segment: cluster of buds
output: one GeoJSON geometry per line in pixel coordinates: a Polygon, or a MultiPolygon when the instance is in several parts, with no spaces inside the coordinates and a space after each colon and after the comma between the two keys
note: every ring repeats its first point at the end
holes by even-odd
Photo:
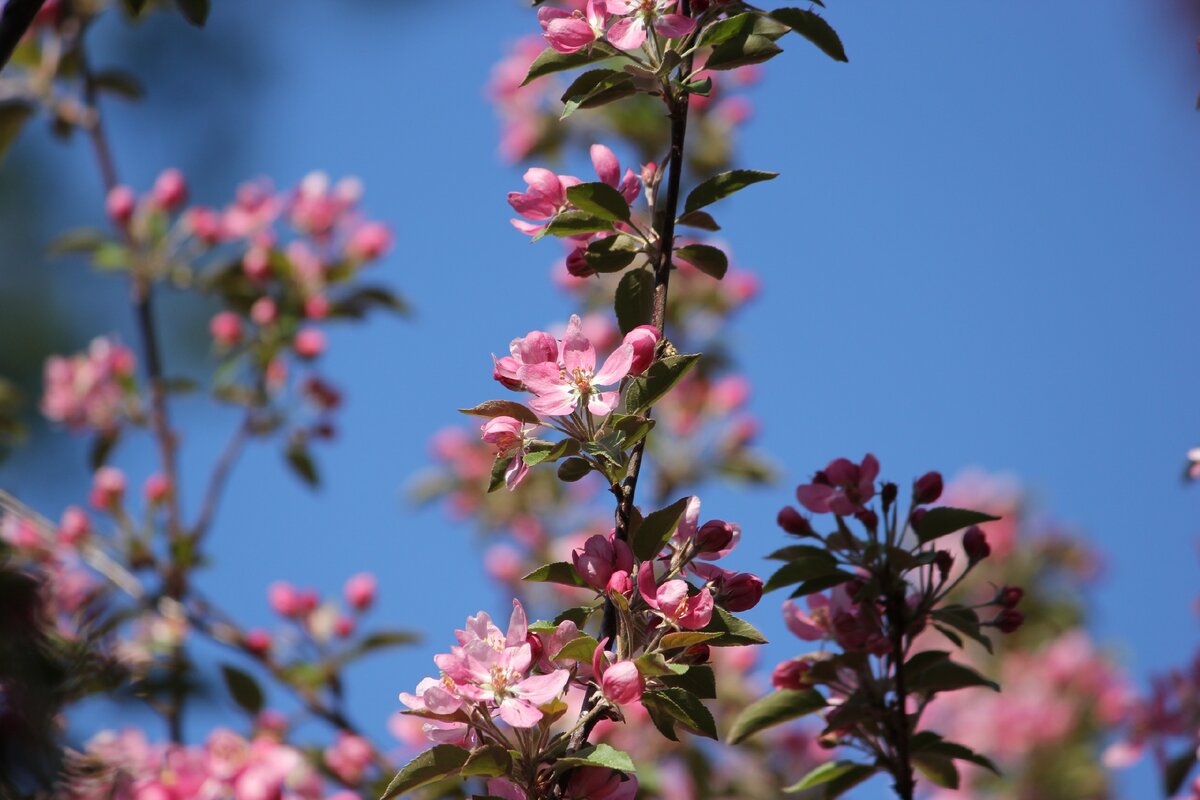
{"type": "MultiPolygon", "coordinates": [[[[276,581],[268,587],[267,596],[270,607],[280,617],[295,624],[319,649],[335,638],[348,640],[357,630],[359,618],[373,606],[377,590],[377,581],[373,574],[363,572],[355,575],[346,581],[343,590],[344,608],[333,599],[323,600],[315,590],[310,588],[298,588],[286,581],[276,581]]],[[[247,650],[260,657],[270,655],[278,639],[265,629],[252,629],[243,633],[242,642],[247,650]]]]}
{"type": "Polygon", "coordinates": [[[114,436],[124,420],[139,418],[135,377],[136,360],[132,351],[111,339],[101,337],[93,340],[86,351],[72,356],[53,356],[47,359],[44,369],[44,392],[41,404],[41,411],[47,419],[76,431],[90,430],[104,436],[114,436]]]}

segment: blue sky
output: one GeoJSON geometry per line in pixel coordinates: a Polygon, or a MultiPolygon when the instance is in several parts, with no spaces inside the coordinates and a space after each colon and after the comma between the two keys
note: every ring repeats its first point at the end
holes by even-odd
{"type": "MultiPolygon", "coordinates": [[[[1094,595],[1095,630],[1139,677],[1189,658],[1195,642],[1200,497],[1178,482],[1184,450],[1200,442],[1196,243],[1200,159],[1195,27],[1135,0],[999,5],[929,0],[827,4],[852,61],[837,65],[800,41],[768,67],[742,138],[740,166],[780,171],[782,177],[730,201],[720,216],[740,264],[759,273],[764,291],[733,332],[753,388],[766,446],[784,471],[772,490],[705,492],[706,511],[739,520],[748,532],[744,567],[780,541],[772,516],[797,481],[835,456],[876,452],[887,474],[901,481],[934,467],[950,475],[970,465],[1018,474],[1058,517],[1078,527],[1107,557],[1106,577],[1094,595]]],[[[506,40],[536,25],[523,3],[488,0],[441,15],[433,5],[258,1],[252,23],[218,1],[208,32],[185,35],[187,57],[161,53],[143,106],[113,108],[112,131],[124,180],[145,187],[164,165],[192,167],[194,197],[220,203],[240,176],[268,175],[285,185],[315,168],[364,178],[367,210],[395,226],[400,246],[376,276],[404,292],[418,309],[412,321],[382,320],[334,334],[327,371],[349,391],[340,440],[321,453],[327,486],[310,496],[278,468],[275,449],[259,447],[241,464],[213,539],[220,561],[203,581],[249,621],[266,625],[265,585],[278,576],[333,592],[356,570],[374,568],[384,583],[378,621],[423,629],[427,644],[362,664],[354,674],[351,707],[376,731],[466,614],[507,604],[485,581],[469,529],[408,505],[402,488],[425,464],[428,432],[456,420],[452,409],[492,396],[489,355],[515,335],[565,317],[571,309],[546,278],[553,247],[531,247],[509,228],[505,194],[521,181],[495,154],[496,125],[481,89],[506,40]],[[212,95],[205,67],[233,49],[256,74],[244,91],[226,78],[212,95]]],[[[82,142],[51,144],[28,134],[11,158],[50,157],[54,228],[99,221],[100,191],[82,142]]],[[[0,483],[54,511],[83,494],[82,445],[51,460],[27,453],[0,471],[0,483]]],[[[185,472],[195,479],[211,463],[230,419],[188,402],[185,472]]],[[[90,310],[102,330],[129,331],[120,291],[110,289],[90,310]]],[[[750,614],[772,639],[784,637],[773,603],[750,614]]],[[[147,453],[127,447],[122,464],[144,475],[147,453]]],[[[1152,790],[1144,769],[1124,788],[1138,797],[1152,790]]],[[[115,35],[100,54],[119,62],[123,38],[115,35]]],[[[95,285],[77,274],[61,291],[95,285]]]]}

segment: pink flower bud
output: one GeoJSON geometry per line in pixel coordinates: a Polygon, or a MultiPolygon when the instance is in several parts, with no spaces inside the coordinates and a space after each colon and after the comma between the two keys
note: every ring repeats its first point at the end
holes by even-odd
{"type": "Polygon", "coordinates": [[[121,227],[126,226],[132,218],[136,204],[136,196],[130,187],[122,185],[113,188],[106,197],[106,212],[112,221],[121,227]]]}
{"type": "Polygon", "coordinates": [[[801,537],[807,537],[815,535],[810,523],[795,507],[787,506],[780,510],[777,516],[777,523],[786,533],[801,537]]]}
{"type": "Polygon", "coordinates": [[[736,612],[746,611],[756,606],[763,596],[764,586],[763,581],[757,576],[750,573],[739,573],[724,582],[719,599],[720,604],[729,611],[736,612]]]}
{"type": "Polygon", "coordinates": [[[913,502],[922,505],[932,503],[938,500],[943,490],[943,480],[940,472],[932,471],[924,475],[915,482],[913,493],[913,502]]]}
{"type": "Polygon", "coordinates": [[[294,350],[299,357],[306,359],[314,359],[318,357],[324,352],[326,345],[326,340],[323,332],[314,328],[304,328],[297,333],[293,343],[294,350]]]}
{"type": "Polygon", "coordinates": [[[210,246],[219,242],[222,235],[220,217],[212,208],[198,206],[188,209],[184,216],[184,226],[198,239],[210,246]]]}
{"type": "Polygon", "coordinates": [[[243,644],[249,651],[256,655],[261,657],[270,651],[272,644],[272,639],[271,635],[268,631],[261,629],[253,629],[246,632],[243,637],[243,644]]]}
{"type": "Polygon", "coordinates": [[[268,602],[272,609],[281,616],[290,618],[298,616],[303,613],[303,605],[299,591],[293,586],[286,582],[279,581],[271,584],[268,588],[268,602]]]}
{"type": "Polygon", "coordinates": [[[1024,591],[1020,587],[1010,586],[1006,586],[1000,591],[996,602],[1008,609],[1012,609],[1016,607],[1023,597],[1024,591]]]}
{"type": "Polygon", "coordinates": [[[338,617],[334,624],[334,632],[340,638],[347,638],[353,634],[356,624],[354,619],[343,615],[338,617]]]}
{"type": "Polygon", "coordinates": [[[629,374],[638,375],[648,369],[655,359],[656,349],[661,336],[657,328],[651,325],[642,325],[633,329],[624,337],[623,344],[630,344],[634,352],[629,374]]]}
{"type": "Polygon", "coordinates": [[[1007,634],[1012,633],[1019,629],[1023,623],[1024,619],[1024,615],[1020,612],[1011,608],[1006,608],[999,614],[994,622],[995,626],[1003,633],[1007,634]]]}
{"type": "Polygon", "coordinates": [[[305,614],[309,614],[316,610],[320,603],[319,595],[313,589],[306,589],[299,592],[298,597],[298,602],[301,613],[305,614]]]}
{"type": "Polygon", "coordinates": [[[634,800],[638,795],[638,782],[635,776],[628,775],[603,767],[588,767],[572,769],[566,792],[571,800],[634,800]]]}
{"type": "Polygon", "coordinates": [[[983,532],[978,526],[971,526],[964,534],[962,540],[963,547],[968,557],[969,561],[973,564],[986,558],[990,555],[991,549],[983,532]]]}
{"type": "Polygon", "coordinates": [[[143,492],[144,496],[148,502],[155,505],[163,502],[167,499],[171,492],[171,484],[169,479],[164,474],[156,473],[148,477],[143,486],[143,492]]]}
{"type": "Polygon", "coordinates": [[[214,315],[210,323],[210,332],[215,342],[219,347],[227,348],[237,345],[243,338],[243,328],[241,319],[236,313],[229,311],[224,311],[214,315]]]}
{"type": "Polygon", "coordinates": [[[169,211],[175,210],[186,200],[187,192],[187,184],[182,172],[174,168],[163,171],[157,178],[151,192],[151,199],[158,206],[164,210],[169,211]]]}
{"type": "Polygon", "coordinates": [[[587,262],[584,248],[576,248],[565,258],[565,265],[568,273],[575,278],[586,278],[596,274],[594,269],[587,262]]]}
{"type": "Polygon", "coordinates": [[[626,660],[618,662],[604,669],[601,685],[602,691],[605,697],[618,705],[623,705],[640,699],[644,686],[643,679],[635,664],[631,661],[626,660]]]}
{"type": "Polygon", "coordinates": [[[348,579],[344,587],[344,595],[350,606],[359,611],[365,610],[373,604],[377,590],[377,582],[375,577],[370,573],[363,572],[355,575],[348,579]]]}
{"type": "Polygon", "coordinates": [[[797,691],[812,688],[811,673],[812,659],[802,657],[788,660],[778,664],[772,673],[771,682],[776,689],[797,691]]]}
{"type": "Polygon", "coordinates": [[[330,304],[327,298],[322,295],[313,295],[305,300],[304,308],[306,317],[316,320],[324,319],[328,316],[330,309],[330,304]]]}
{"type": "Polygon", "coordinates": [[[254,323],[260,326],[267,326],[273,324],[276,320],[278,316],[278,310],[275,302],[273,298],[264,296],[255,301],[250,310],[250,316],[254,323]]]}
{"type": "Polygon", "coordinates": [[[720,520],[711,520],[700,527],[695,538],[697,552],[706,554],[717,553],[728,547],[734,536],[734,528],[727,522],[720,520]]]}
{"type": "Polygon", "coordinates": [[[253,247],[245,253],[242,262],[243,272],[253,281],[264,281],[270,277],[271,270],[268,250],[261,247],[253,247]]]}
{"type": "Polygon", "coordinates": [[[629,597],[633,590],[633,585],[630,573],[622,570],[618,570],[613,573],[605,587],[606,593],[614,593],[629,597]]]}
{"type": "Polygon", "coordinates": [[[255,722],[255,726],[259,731],[273,735],[277,737],[282,736],[287,730],[289,726],[287,718],[282,712],[274,709],[265,709],[257,715],[255,722]]]}
{"type": "Polygon", "coordinates": [[[84,510],[76,506],[71,506],[65,509],[61,518],[58,533],[58,541],[68,547],[75,547],[84,540],[90,531],[90,519],[84,510]]]}
{"type": "Polygon", "coordinates": [[[391,231],[387,226],[380,223],[366,223],[357,228],[351,236],[347,246],[347,255],[354,259],[365,261],[371,261],[377,259],[386,253],[392,247],[393,237],[391,231]]]}
{"type": "Polygon", "coordinates": [[[116,468],[107,466],[99,468],[94,476],[90,500],[92,505],[99,510],[111,510],[119,507],[122,501],[126,487],[126,480],[123,472],[116,468]]]}

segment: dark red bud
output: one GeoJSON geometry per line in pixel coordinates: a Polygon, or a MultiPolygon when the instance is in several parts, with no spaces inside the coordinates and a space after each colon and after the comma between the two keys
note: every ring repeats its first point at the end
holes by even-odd
{"type": "Polygon", "coordinates": [[[995,626],[1002,632],[1006,634],[1013,633],[1023,625],[1024,615],[1020,612],[1010,608],[1006,608],[998,616],[994,622],[995,626]]]}
{"type": "Polygon", "coordinates": [[[531,661],[536,664],[540,659],[544,649],[540,638],[535,634],[531,633],[527,633],[527,641],[531,650],[531,661]]]}
{"type": "Polygon", "coordinates": [[[891,482],[887,482],[883,486],[880,493],[882,502],[885,507],[890,507],[895,501],[898,495],[898,488],[896,484],[891,482]]]}
{"type": "Polygon", "coordinates": [[[934,563],[939,571],[942,580],[945,581],[947,578],[953,563],[953,557],[948,551],[938,551],[935,557],[934,563]]]}
{"type": "Polygon", "coordinates": [[[919,530],[921,521],[927,512],[927,510],[922,508],[917,508],[912,511],[910,517],[910,525],[915,529],[919,530]]]}
{"type": "Polygon", "coordinates": [[[698,531],[695,540],[698,552],[711,554],[719,552],[727,547],[733,539],[734,532],[732,526],[721,520],[713,520],[705,523],[698,531]]]}
{"type": "Polygon", "coordinates": [[[864,509],[855,513],[855,518],[869,530],[874,530],[878,524],[878,515],[873,511],[869,509],[864,509]]]}
{"type": "Polygon", "coordinates": [[[585,278],[596,274],[594,269],[587,263],[584,249],[577,248],[568,255],[566,259],[566,267],[569,274],[578,278],[585,278]]]}
{"type": "Polygon", "coordinates": [[[777,516],[777,523],[786,533],[801,537],[809,537],[815,535],[809,522],[795,507],[787,506],[780,510],[777,516]]]}
{"type": "Polygon", "coordinates": [[[937,501],[940,497],[944,488],[943,479],[939,472],[931,471],[924,475],[915,482],[913,492],[913,502],[917,504],[928,504],[937,501]]]}
{"type": "Polygon", "coordinates": [[[963,535],[962,543],[969,560],[973,564],[986,558],[991,554],[991,549],[983,532],[978,526],[971,526],[963,535]]]}
{"type": "Polygon", "coordinates": [[[764,587],[762,580],[758,576],[748,573],[739,573],[725,582],[719,597],[720,604],[728,611],[737,612],[747,611],[757,605],[762,598],[764,587]]]}
{"type": "Polygon", "coordinates": [[[1023,597],[1024,591],[1019,587],[1007,586],[1001,589],[996,602],[1007,609],[1012,609],[1016,607],[1023,597]]]}

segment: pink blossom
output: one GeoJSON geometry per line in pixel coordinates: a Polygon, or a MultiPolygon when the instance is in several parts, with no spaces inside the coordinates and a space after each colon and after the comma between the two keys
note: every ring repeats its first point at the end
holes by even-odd
{"type": "Polygon", "coordinates": [[[795,601],[791,600],[785,601],[783,605],[783,614],[785,623],[788,629],[799,638],[805,641],[818,641],[830,637],[831,632],[829,618],[829,599],[823,595],[815,594],[808,597],[808,604],[811,615],[800,610],[795,601]]]}
{"type": "Polygon", "coordinates": [[[344,587],[344,594],[347,601],[356,610],[363,611],[370,607],[375,599],[377,588],[377,582],[375,577],[372,573],[363,572],[355,575],[348,579],[344,587]]]}
{"type": "Polygon", "coordinates": [[[633,348],[623,343],[596,371],[596,353],[590,340],[581,332],[581,319],[576,315],[572,315],[561,348],[561,364],[545,363],[522,366],[518,373],[521,382],[537,396],[529,403],[536,412],[550,416],[561,416],[573,413],[581,403],[585,403],[590,413],[600,416],[608,415],[619,403],[619,391],[603,391],[603,387],[618,384],[628,373],[633,359],[633,348]]]}
{"type": "Polygon", "coordinates": [[[135,361],[132,351],[106,338],[97,338],[91,342],[87,351],[70,357],[54,356],[47,360],[44,372],[44,392],[40,410],[50,421],[65,424],[74,431],[89,427],[106,435],[115,432],[126,412],[127,395],[131,392],[135,361]]]}
{"type": "Polygon", "coordinates": [[[356,784],[361,781],[370,764],[374,754],[371,744],[365,739],[359,736],[339,731],[332,745],[324,750],[324,759],[326,764],[334,774],[347,783],[356,784]]]}
{"type": "Polygon", "coordinates": [[[122,502],[126,487],[126,479],[124,473],[115,467],[105,466],[97,470],[94,476],[90,499],[91,504],[98,510],[109,510],[119,507],[122,502]]]}
{"type": "Polygon", "coordinates": [[[627,585],[634,566],[634,554],[626,542],[615,538],[615,531],[606,535],[594,535],[587,540],[582,548],[576,548],[572,554],[572,560],[576,570],[587,585],[602,592],[611,591],[615,589],[619,591],[627,585]]]}
{"type": "Polygon", "coordinates": [[[166,211],[173,211],[183,204],[187,196],[187,186],[185,178],[180,170],[172,168],[163,171],[156,180],[150,193],[151,201],[160,208],[166,211]]]}
{"type": "Polygon", "coordinates": [[[212,208],[201,206],[193,206],[184,213],[182,220],[183,227],[203,243],[211,246],[219,242],[222,237],[221,218],[212,208]]]}
{"type": "Polygon", "coordinates": [[[800,690],[812,688],[813,684],[810,675],[814,660],[810,657],[799,657],[782,662],[776,666],[772,673],[771,680],[773,686],[780,690],[800,690]]]}
{"type": "Polygon", "coordinates": [[[87,537],[91,528],[90,518],[86,512],[77,506],[70,506],[63,512],[60,522],[58,532],[58,541],[69,547],[76,547],[87,537]]]}
{"type": "Polygon", "coordinates": [[[603,35],[608,16],[605,10],[605,0],[588,0],[585,14],[578,11],[571,12],[551,7],[541,7],[537,15],[544,32],[544,37],[551,47],[562,53],[573,53],[588,47],[603,35]]]}
{"type": "Polygon", "coordinates": [[[519,391],[525,389],[519,377],[522,366],[546,363],[557,364],[559,359],[558,341],[550,334],[542,331],[532,331],[524,337],[513,339],[509,344],[510,355],[499,359],[493,356],[494,364],[493,377],[507,388],[519,391]]]}
{"type": "Polygon", "coordinates": [[[303,328],[296,334],[293,344],[294,349],[298,356],[305,359],[314,359],[318,357],[324,352],[326,345],[326,340],[323,332],[315,328],[303,328]]]}
{"type": "Polygon", "coordinates": [[[136,206],[136,195],[130,187],[123,185],[115,187],[108,192],[105,203],[106,211],[112,221],[121,227],[126,226],[132,217],[136,206]]]}
{"type": "Polygon", "coordinates": [[[390,229],[384,223],[363,223],[353,231],[346,246],[347,255],[354,259],[365,261],[373,261],[384,255],[391,247],[393,243],[393,236],[390,229]]]}
{"type": "Polygon", "coordinates": [[[641,190],[641,182],[638,176],[632,170],[627,168],[623,178],[621,175],[619,162],[612,150],[602,144],[593,144],[590,149],[590,155],[595,171],[602,182],[618,190],[627,202],[631,204],[636,200],[641,190]]]}
{"type": "Polygon", "coordinates": [[[629,372],[630,375],[639,375],[646,371],[655,360],[657,344],[662,336],[656,327],[651,325],[641,325],[630,331],[623,339],[623,344],[629,345],[633,351],[633,355],[629,372]]]}
{"type": "Polygon", "coordinates": [[[270,651],[272,644],[272,639],[271,635],[268,631],[261,629],[253,629],[246,631],[243,637],[243,643],[248,650],[257,655],[262,656],[270,651]]]}
{"type": "MultiPolygon", "coordinates": [[[[531,168],[522,176],[528,187],[525,193],[511,192],[508,196],[508,202],[516,212],[527,220],[539,221],[548,220],[569,208],[565,191],[569,188],[583,182],[572,176],[560,176],[544,168],[531,168]]],[[[522,220],[514,219],[510,221],[517,230],[532,236],[538,233],[545,228],[545,224],[536,225],[522,220]]]]}
{"type": "Polygon", "coordinates": [[[711,619],[714,603],[711,592],[706,588],[701,589],[696,595],[690,595],[688,585],[684,580],[676,579],[668,580],[660,586],[656,584],[652,562],[647,561],[642,564],[638,574],[638,589],[644,601],[653,609],[657,611],[668,621],[685,629],[695,630],[707,626],[711,619]]]}
{"type": "Polygon", "coordinates": [[[529,468],[524,459],[530,427],[511,417],[499,416],[487,420],[481,427],[482,439],[496,448],[499,457],[512,459],[505,472],[505,484],[509,491],[514,490],[528,474],[529,468]]]}
{"type": "Polygon", "coordinates": [[[638,789],[637,777],[602,767],[581,767],[572,771],[567,788],[568,796],[574,800],[636,800],[638,789]]]}
{"type": "Polygon", "coordinates": [[[605,650],[606,639],[598,645],[593,656],[593,676],[606,699],[620,706],[640,701],[644,687],[644,681],[635,663],[628,660],[618,661],[612,664],[613,655],[605,650]]]}
{"type": "Polygon", "coordinates": [[[268,602],[272,609],[282,617],[295,617],[304,613],[306,604],[301,595],[300,591],[287,582],[279,581],[268,586],[268,602]]]}
{"type": "Polygon", "coordinates": [[[275,322],[278,316],[278,311],[277,306],[273,298],[265,296],[255,301],[251,307],[250,312],[251,319],[259,326],[268,326],[275,322]]]}
{"type": "Polygon", "coordinates": [[[674,12],[678,4],[676,0],[609,0],[607,4],[609,13],[616,15],[628,15],[614,24],[608,33],[608,40],[619,49],[630,50],[640,48],[645,43],[648,25],[664,38],[679,38],[687,35],[695,29],[695,20],[674,12]]]}
{"type": "Polygon", "coordinates": [[[243,335],[243,329],[240,317],[233,312],[225,311],[215,315],[210,322],[210,332],[217,345],[223,348],[229,348],[239,343],[243,335]]]}
{"type": "Polygon", "coordinates": [[[169,497],[172,491],[172,486],[168,477],[160,473],[155,473],[148,477],[145,482],[143,488],[143,495],[150,504],[155,505],[162,503],[169,497]]]}
{"type": "Polygon", "coordinates": [[[797,498],[806,509],[813,513],[832,513],[842,516],[848,516],[863,509],[865,504],[874,496],[875,490],[874,482],[879,472],[879,463],[873,455],[867,454],[859,466],[843,458],[835,459],[822,471],[815,474],[812,484],[800,485],[796,491],[797,498]]]}

